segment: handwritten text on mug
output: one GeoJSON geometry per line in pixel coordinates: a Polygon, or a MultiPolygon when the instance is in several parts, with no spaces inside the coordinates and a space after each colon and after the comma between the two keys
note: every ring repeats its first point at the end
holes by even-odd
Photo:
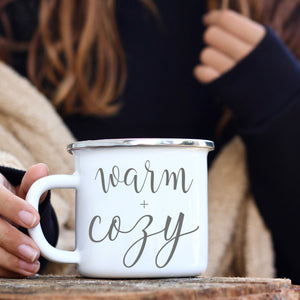
{"type": "Polygon", "coordinates": [[[99,168],[96,173],[95,178],[96,180],[100,175],[100,179],[102,190],[106,193],[108,193],[111,186],[115,187],[119,184],[124,184],[127,186],[133,185],[135,192],[138,193],[142,192],[148,179],[149,180],[150,188],[152,193],[157,193],[163,183],[164,176],[165,178],[165,185],[169,185],[171,181],[171,178],[173,178],[173,189],[176,190],[177,188],[180,175],[181,173],[181,187],[183,192],[186,193],[190,190],[193,180],[187,185],[186,182],[186,176],[184,168],[180,168],[177,173],[171,172],[166,169],[163,171],[157,184],[155,186],[155,178],[156,176],[154,170],[151,170],[151,164],[149,160],[144,163],[145,172],[141,181],[139,179],[137,170],[133,168],[128,168],[121,176],[120,169],[117,165],[113,166],[111,171],[106,182],[103,168],[99,168]]]}
{"type": "Polygon", "coordinates": [[[180,213],[174,230],[171,235],[169,232],[172,219],[169,215],[166,220],[165,227],[158,231],[150,233],[147,229],[152,223],[154,218],[150,215],[145,215],[139,219],[136,223],[131,229],[127,230],[121,230],[121,218],[118,216],[113,217],[111,224],[105,236],[101,238],[102,237],[95,237],[93,231],[94,227],[100,226],[101,222],[101,217],[97,215],[92,220],[89,227],[89,236],[90,240],[96,243],[100,243],[107,239],[111,241],[116,240],[119,234],[128,234],[136,229],[137,226],[145,219],[147,224],[142,228],[141,232],[142,236],[133,243],[127,250],[123,258],[123,263],[125,267],[129,268],[134,266],[138,262],[144,251],[148,238],[162,233],[166,242],[160,249],[157,253],[155,259],[155,263],[158,268],[163,268],[169,263],[172,258],[174,254],[180,238],[183,236],[190,234],[198,230],[199,226],[192,230],[187,232],[181,232],[184,219],[184,214],[180,213]],[[165,248],[172,243],[173,243],[169,254],[167,258],[163,263],[159,263],[160,256],[165,248]],[[129,263],[127,260],[132,251],[132,254],[138,253],[137,254],[133,262],[129,263]],[[95,224],[97,220],[98,224],[95,224]]]}
{"type": "MultiPolygon", "coordinates": [[[[182,232],[185,214],[180,212],[177,218],[177,222],[173,231],[170,229],[172,221],[172,216],[167,216],[164,227],[157,231],[151,231],[151,225],[154,221],[153,215],[145,215],[139,218],[138,221],[126,230],[121,225],[121,216],[113,216],[108,230],[103,231],[107,233],[102,236],[98,236],[95,232],[101,232],[101,216],[95,215],[90,222],[89,231],[89,237],[92,242],[96,243],[100,243],[106,240],[115,241],[119,234],[129,234],[135,231],[140,231],[140,235],[135,235],[139,238],[133,241],[129,248],[124,252],[123,263],[125,267],[130,268],[134,266],[142,256],[149,238],[161,234],[165,242],[157,252],[155,258],[155,265],[159,268],[163,268],[169,263],[173,256],[177,247],[181,237],[191,234],[199,229],[199,226],[189,231],[182,232]]],[[[100,180],[100,184],[101,188],[104,193],[109,193],[110,189],[122,184],[128,187],[133,186],[134,191],[139,195],[148,183],[150,190],[154,194],[158,192],[163,185],[169,186],[175,190],[180,189],[184,193],[188,193],[192,187],[193,178],[187,184],[186,176],[186,172],[184,168],[179,168],[177,172],[171,171],[165,169],[159,174],[152,169],[150,160],[146,160],[143,167],[144,171],[140,173],[134,168],[129,168],[122,172],[120,171],[120,167],[116,165],[113,166],[110,173],[106,175],[103,168],[98,168],[94,178],[96,180],[100,180]]]]}

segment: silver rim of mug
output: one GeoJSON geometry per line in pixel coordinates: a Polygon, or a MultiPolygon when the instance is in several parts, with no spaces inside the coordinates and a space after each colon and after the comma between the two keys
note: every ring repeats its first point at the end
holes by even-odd
{"type": "Polygon", "coordinates": [[[72,154],[73,150],[88,148],[116,147],[131,147],[154,146],[182,147],[188,147],[205,148],[209,151],[214,150],[214,142],[209,140],[197,139],[161,138],[124,138],[120,139],[108,139],[92,140],[80,141],[69,144],[67,148],[68,152],[72,154]]]}

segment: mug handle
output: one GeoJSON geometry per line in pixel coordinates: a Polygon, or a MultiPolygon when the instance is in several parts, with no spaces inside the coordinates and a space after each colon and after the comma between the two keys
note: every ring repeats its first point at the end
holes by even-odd
{"type": "MultiPolygon", "coordinates": [[[[79,184],[79,176],[76,172],[72,175],[51,175],[40,179],[33,183],[29,190],[25,199],[38,211],[39,200],[41,196],[44,192],[54,188],[77,188],[79,184]]],[[[43,256],[49,260],[56,262],[63,263],[79,263],[80,259],[79,251],[76,249],[72,251],[61,250],[56,248],[49,244],[44,235],[41,227],[40,223],[34,228],[28,230],[30,235],[37,244],[38,245],[43,256]]]]}

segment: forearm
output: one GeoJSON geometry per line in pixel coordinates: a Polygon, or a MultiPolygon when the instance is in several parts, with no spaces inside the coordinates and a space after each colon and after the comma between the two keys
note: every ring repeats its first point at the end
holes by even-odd
{"type": "Polygon", "coordinates": [[[210,87],[215,96],[223,100],[223,104],[230,107],[238,124],[238,130],[246,145],[251,189],[261,213],[267,225],[271,230],[276,251],[278,276],[292,276],[295,283],[300,283],[300,268],[298,256],[300,252],[299,244],[296,240],[300,233],[298,214],[300,210],[300,190],[298,186],[298,171],[300,167],[299,155],[300,151],[300,120],[299,116],[300,110],[300,67],[298,62],[272,32],[268,31],[267,35],[254,51],[231,70],[212,83],[210,87]]]}

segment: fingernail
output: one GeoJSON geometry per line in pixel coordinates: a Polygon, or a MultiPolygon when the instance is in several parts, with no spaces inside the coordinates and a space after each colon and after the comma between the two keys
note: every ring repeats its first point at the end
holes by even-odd
{"type": "Polygon", "coordinates": [[[38,251],[37,251],[31,247],[27,245],[23,244],[18,247],[18,249],[19,253],[25,258],[33,262],[35,261],[38,255],[38,251]]]}
{"type": "Polygon", "coordinates": [[[48,165],[47,165],[44,163],[40,163],[37,165],[42,165],[46,167],[49,172],[49,169],[48,165]]]}
{"type": "Polygon", "coordinates": [[[21,210],[23,211],[20,211],[18,215],[19,215],[20,220],[27,226],[32,227],[36,221],[37,217],[33,214],[27,211],[21,210]]]}
{"type": "Polygon", "coordinates": [[[25,270],[23,271],[27,272],[31,274],[34,274],[38,272],[40,268],[40,263],[41,262],[37,261],[33,263],[29,263],[25,261],[21,260],[20,259],[19,264],[20,269],[25,270]]]}

